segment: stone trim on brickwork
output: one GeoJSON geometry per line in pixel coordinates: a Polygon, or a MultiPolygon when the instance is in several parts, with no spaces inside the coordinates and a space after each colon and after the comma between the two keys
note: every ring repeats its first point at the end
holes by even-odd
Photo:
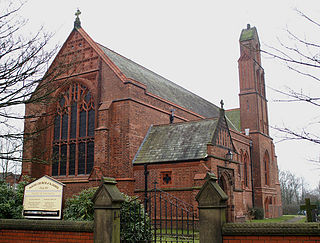
{"type": "Polygon", "coordinates": [[[74,232],[93,232],[93,221],[75,221],[53,220],[37,220],[15,219],[0,219],[0,230],[4,229],[17,230],[22,230],[45,231],[53,231],[74,232]]]}
{"type": "Polygon", "coordinates": [[[292,235],[299,236],[309,235],[316,236],[320,236],[320,223],[298,223],[294,224],[290,223],[227,223],[223,225],[222,232],[223,236],[230,236],[235,235],[242,236],[246,235],[247,236],[257,235],[264,236],[262,235],[288,236],[292,235]]]}

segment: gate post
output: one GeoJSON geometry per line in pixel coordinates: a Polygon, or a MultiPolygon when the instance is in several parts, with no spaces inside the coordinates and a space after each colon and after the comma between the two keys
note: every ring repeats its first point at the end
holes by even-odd
{"type": "Polygon", "coordinates": [[[211,242],[222,242],[222,226],[226,221],[226,212],[227,202],[228,197],[218,184],[217,181],[217,177],[212,173],[207,173],[206,177],[206,181],[197,195],[196,199],[199,205],[199,231],[200,243],[211,242]]]}
{"type": "Polygon", "coordinates": [[[124,200],[123,196],[120,192],[116,186],[117,183],[114,178],[102,177],[102,183],[96,192],[93,198],[94,206],[94,243],[120,243],[120,208],[121,204],[124,200]]]}

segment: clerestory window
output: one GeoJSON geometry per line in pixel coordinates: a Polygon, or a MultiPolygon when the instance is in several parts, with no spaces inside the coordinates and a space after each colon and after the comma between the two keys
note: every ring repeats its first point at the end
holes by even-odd
{"type": "Polygon", "coordinates": [[[73,176],[90,174],[93,168],[94,162],[94,139],[95,117],[95,107],[93,97],[88,88],[78,83],[73,83],[61,96],[57,105],[57,114],[54,121],[54,131],[52,155],[53,160],[52,165],[52,176],[73,176]]]}

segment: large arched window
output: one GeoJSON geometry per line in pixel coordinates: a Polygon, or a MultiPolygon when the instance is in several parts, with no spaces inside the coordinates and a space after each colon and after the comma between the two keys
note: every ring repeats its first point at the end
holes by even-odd
{"type": "Polygon", "coordinates": [[[264,165],[264,169],[265,181],[265,185],[269,185],[270,181],[269,174],[269,170],[270,162],[268,150],[267,152],[266,150],[263,161],[264,165]]]}
{"type": "Polygon", "coordinates": [[[90,174],[92,170],[94,162],[94,144],[95,112],[94,99],[88,88],[78,83],[73,83],[61,96],[57,105],[57,114],[54,121],[53,153],[52,176],[73,176],[90,174]]]}

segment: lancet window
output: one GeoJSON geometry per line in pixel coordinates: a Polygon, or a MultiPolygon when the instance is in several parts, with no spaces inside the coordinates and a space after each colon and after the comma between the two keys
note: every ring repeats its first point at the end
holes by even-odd
{"type": "Polygon", "coordinates": [[[269,169],[270,161],[268,152],[266,150],[263,161],[264,163],[264,171],[265,181],[265,185],[269,185],[270,181],[269,174],[269,169]]]}
{"type": "Polygon", "coordinates": [[[68,88],[60,97],[57,106],[57,113],[54,122],[54,130],[52,154],[53,154],[52,169],[52,176],[74,176],[90,174],[93,168],[94,162],[94,139],[95,117],[95,110],[94,99],[88,88],[78,83],[73,83],[68,88]]]}

